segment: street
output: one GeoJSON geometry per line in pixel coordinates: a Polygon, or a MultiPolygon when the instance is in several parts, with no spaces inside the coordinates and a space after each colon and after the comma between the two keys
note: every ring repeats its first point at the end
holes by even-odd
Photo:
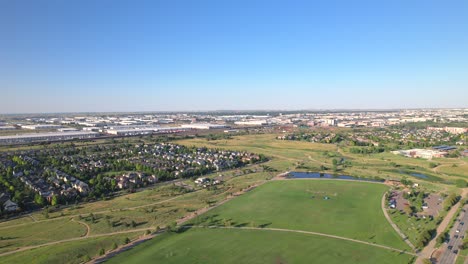
{"type": "Polygon", "coordinates": [[[458,252],[460,251],[459,247],[463,242],[463,238],[468,228],[468,213],[465,212],[468,210],[468,205],[465,205],[462,210],[453,227],[449,232],[450,238],[449,242],[446,244],[444,243],[441,247],[445,249],[443,254],[442,254],[438,263],[445,264],[451,264],[455,263],[456,257],[458,252]],[[455,250],[457,253],[454,253],[455,250]]]}

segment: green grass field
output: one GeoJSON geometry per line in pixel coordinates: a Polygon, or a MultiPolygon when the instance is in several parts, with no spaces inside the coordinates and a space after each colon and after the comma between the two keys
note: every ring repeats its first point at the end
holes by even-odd
{"type": "Polygon", "coordinates": [[[225,220],[230,220],[234,226],[258,226],[318,232],[371,242],[403,249],[409,249],[386,220],[381,208],[381,200],[383,193],[387,190],[387,186],[379,184],[344,181],[322,180],[287,180],[270,182],[199,217],[192,222],[200,221],[209,224],[223,224],[225,220]],[[324,196],[329,196],[330,200],[324,200],[324,196]]]}
{"type": "Polygon", "coordinates": [[[269,182],[196,218],[187,224],[187,230],[178,234],[165,234],[118,256],[112,259],[108,263],[151,263],[155,260],[159,260],[163,263],[311,263],[347,263],[409,263],[411,256],[372,246],[355,242],[309,234],[288,232],[268,229],[269,228],[309,231],[345,237],[405,250],[410,249],[392,228],[385,218],[381,208],[381,197],[388,187],[384,185],[361,182],[325,180],[285,180],[269,182]],[[189,228],[190,225],[203,226],[226,226],[226,221],[231,229],[225,229],[194,227],[189,228]],[[238,229],[234,227],[260,227],[259,230],[238,229]],[[325,200],[325,195],[331,199],[325,200]]]}
{"type": "Polygon", "coordinates": [[[117,256],[106,262],[110,264],[117,263],[200,263],[208,264],[227,263],[332,263],[410,263],[412,256],[357,243],[330,238],[319,237],[305,234],[288,233],[263,230],[244,230],[198,229],[194,228],[180,234],[165,234],[117,256]]]}
{"type": "MultiPolygon", "coordinates": [[[[164,226],[198,209],[223,200],[231,194],[253,185],[261,183],[275,175],[287,171],[319,171],[322,165],[330,169],[324,171],[332,174],[332,159],[343,157],[351,162],[352,166],[344,168],[340,167],[337,173],[365,177],[378,177],[397,179],[404,176],[389,164],[393,162],[406,169],[411,167],[411,171],[435,176],[448,181],[458,178],[467,178],[466,167],[468,159],[438,159],[434,161],[440,165],[434,170],[428,166],[431,161],[407,158],[387,153],[365,155],[349,153],[348,148],[330,144],[319,144],[307,142],[275,140],[276,134],[262,134],[235,136],[231,139],[208,141],[202,138],[175,140],[177,144],[253,152],[266,155],[270,160],[265,163],[208,175],[213,178],[219,174],[228,176],[224,185],[218,186],[218,190],[202,190],[187,194],[175,193],[170,186],[159,186],[131,194],[124,193],[120,196],[107,200],[103,200],[55,210],[51,208],[48,220],[42,212],[34,212],[31,217],[27,216],[0,223],[0,237],[6,237],[0,244],[0,253],[14,250],[18,248],[76,237],[81,237],[86,231],[86,227],[69,219],[79,220],[81,214],[84,222],[90,226],[90,235],[107,234],[112,237],[113,231],[130,231],[136,228],[154,229],[158,226],[164,226]],[[263,164],[278,171],[272,172],[260,172],[263,164]],[[248,173],[237,176],[241,170],[254,168],[257,173],[248,173]],[[91,212],[98,219],[94,222],[84,220],[91,212]],[[133,220],[137,223],[136,227],[128,226],[133,220]],[[109,225],[107,219],[118,224],[109,225]],[[298,169],[298,164],[303,164],[303,168],[298,169]]],[[[380,199],[386,187],[382,185],[347,182],[343,184],[336,182],[301,181],[297,186],[279,186],[269,190],[276,182],[261,187],[262,192],[253,191],[231,201],[201,217],[214,215],[213,220],[220,223],[229,220],[238,224],[306,230],[348,237],[403,249],[408,249],[384,218],[380,206],[380,199]],[[331,200],[322,200],[319,193],[325,186],[329,187],[331,200]],[[288,193],[288,188],[295,190],[288,193]]],[[[69,242],[13,254],[5,259],[21,259],[20,263],[65,263],[58,258],[53,258],[49,261],[37,258],[36,251],[53,252],[62,259],[80,259],[80,251],[99,246],[99,239],[88,238],[82,241],[69,242]],[[61,252],[67,250],[73,253],[61,252]]],[[[427,190],[446,193],[459,191],[455,185],[442,184],[436,181],[427,181],[409,176],[413,181],[418,182],[427,190]]],[[[101,139],[94,141],[83,141],[75,142],[77,146],[104,144],[113,144],[108,140],[101,139]]],[[[0,147],[1,150],[44,148],[40,145],[30,146],[0,147]]],[[[417,230],[411,228],[405,231],[410,238],[418,234],[417,230]]],[[[142,232],[126,234],[132,239],[140,236],[142,232]]],[[[139,138],[127,138],[128,142],[138,142],[139,138]]],[[[52,143],[51,146],[62,146],[70,143],[52,143]]],[[[98,251],[90,251],[88,256],[95,257],[98,251]]],[[[194,181],[186,180],[189,184],[194,181]]],[[[189,234],[192,230],[183,234],[189,234]]]]}

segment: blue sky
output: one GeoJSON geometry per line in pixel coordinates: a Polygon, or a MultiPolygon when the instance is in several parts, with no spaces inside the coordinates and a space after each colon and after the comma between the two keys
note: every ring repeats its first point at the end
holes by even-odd
{"type": "Polygon", "coordinates": [[[108,1],[17,1],[0,2],[0,113],[38,112],[206,110],[237,109],[295,109],[468,107],[468,1],[218,1],[108,1]]]}

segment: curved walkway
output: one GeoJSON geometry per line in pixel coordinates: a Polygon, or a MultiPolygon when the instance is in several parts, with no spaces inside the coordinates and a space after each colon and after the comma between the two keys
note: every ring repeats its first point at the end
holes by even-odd
{"type": "Polygon", "coordinates": [[[286,229],[276,228],[269,228],[247,227],[234,227],[212,226],[205,227],[201,226],[192,226],[186,228],[209,228],[228,229],[232,229],[255,230],[270,231],[285,232],[298,233],[325,237],[337,239],[359,243],[367,245],[381,248],[397,252],[414,256],[417,256],[417,254],[403,250],[391,247],[373,243],[349,238],[333,235],[321,233],[309,231],[297,230],[286,229]]]}
{"type": "Polygon", "coordinates": [[[381,202],[381,207],[385,217],[390,224],[393,228],[401,237],[404,241],[405,242],[410,246],[413,251],[416,251],[416,247],[409,241],[407,237],[391,219],[385,207],[386,199],[385,200],[387,192],[383,194],[381,202]]]}

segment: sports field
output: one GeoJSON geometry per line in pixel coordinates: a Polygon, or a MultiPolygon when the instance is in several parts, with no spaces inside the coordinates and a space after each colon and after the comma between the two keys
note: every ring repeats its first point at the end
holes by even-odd
{"type": "Polygon", "coordinates": [[[377,246],[381,245],[403,250],[410,250],[385,219],[381,207],[381,198],[387,188],[385,185],[361,182],[326,180],[282,180],[267,183],[198,217],[188,224],[195,225],[179,234],[166,234],[115,257],[108,263],[151,263],[159,259],[165,263],[311,263],[311,259],[315,263],[407,263],[413,256],[377,246]],[[306,232],[316,232],[324,235],[307,233],[306,232]],[[354,239],[359,241],[351,241],[347,239],[354,239]],[[330,235],[338,237],[326,237],[330,235]]]}

